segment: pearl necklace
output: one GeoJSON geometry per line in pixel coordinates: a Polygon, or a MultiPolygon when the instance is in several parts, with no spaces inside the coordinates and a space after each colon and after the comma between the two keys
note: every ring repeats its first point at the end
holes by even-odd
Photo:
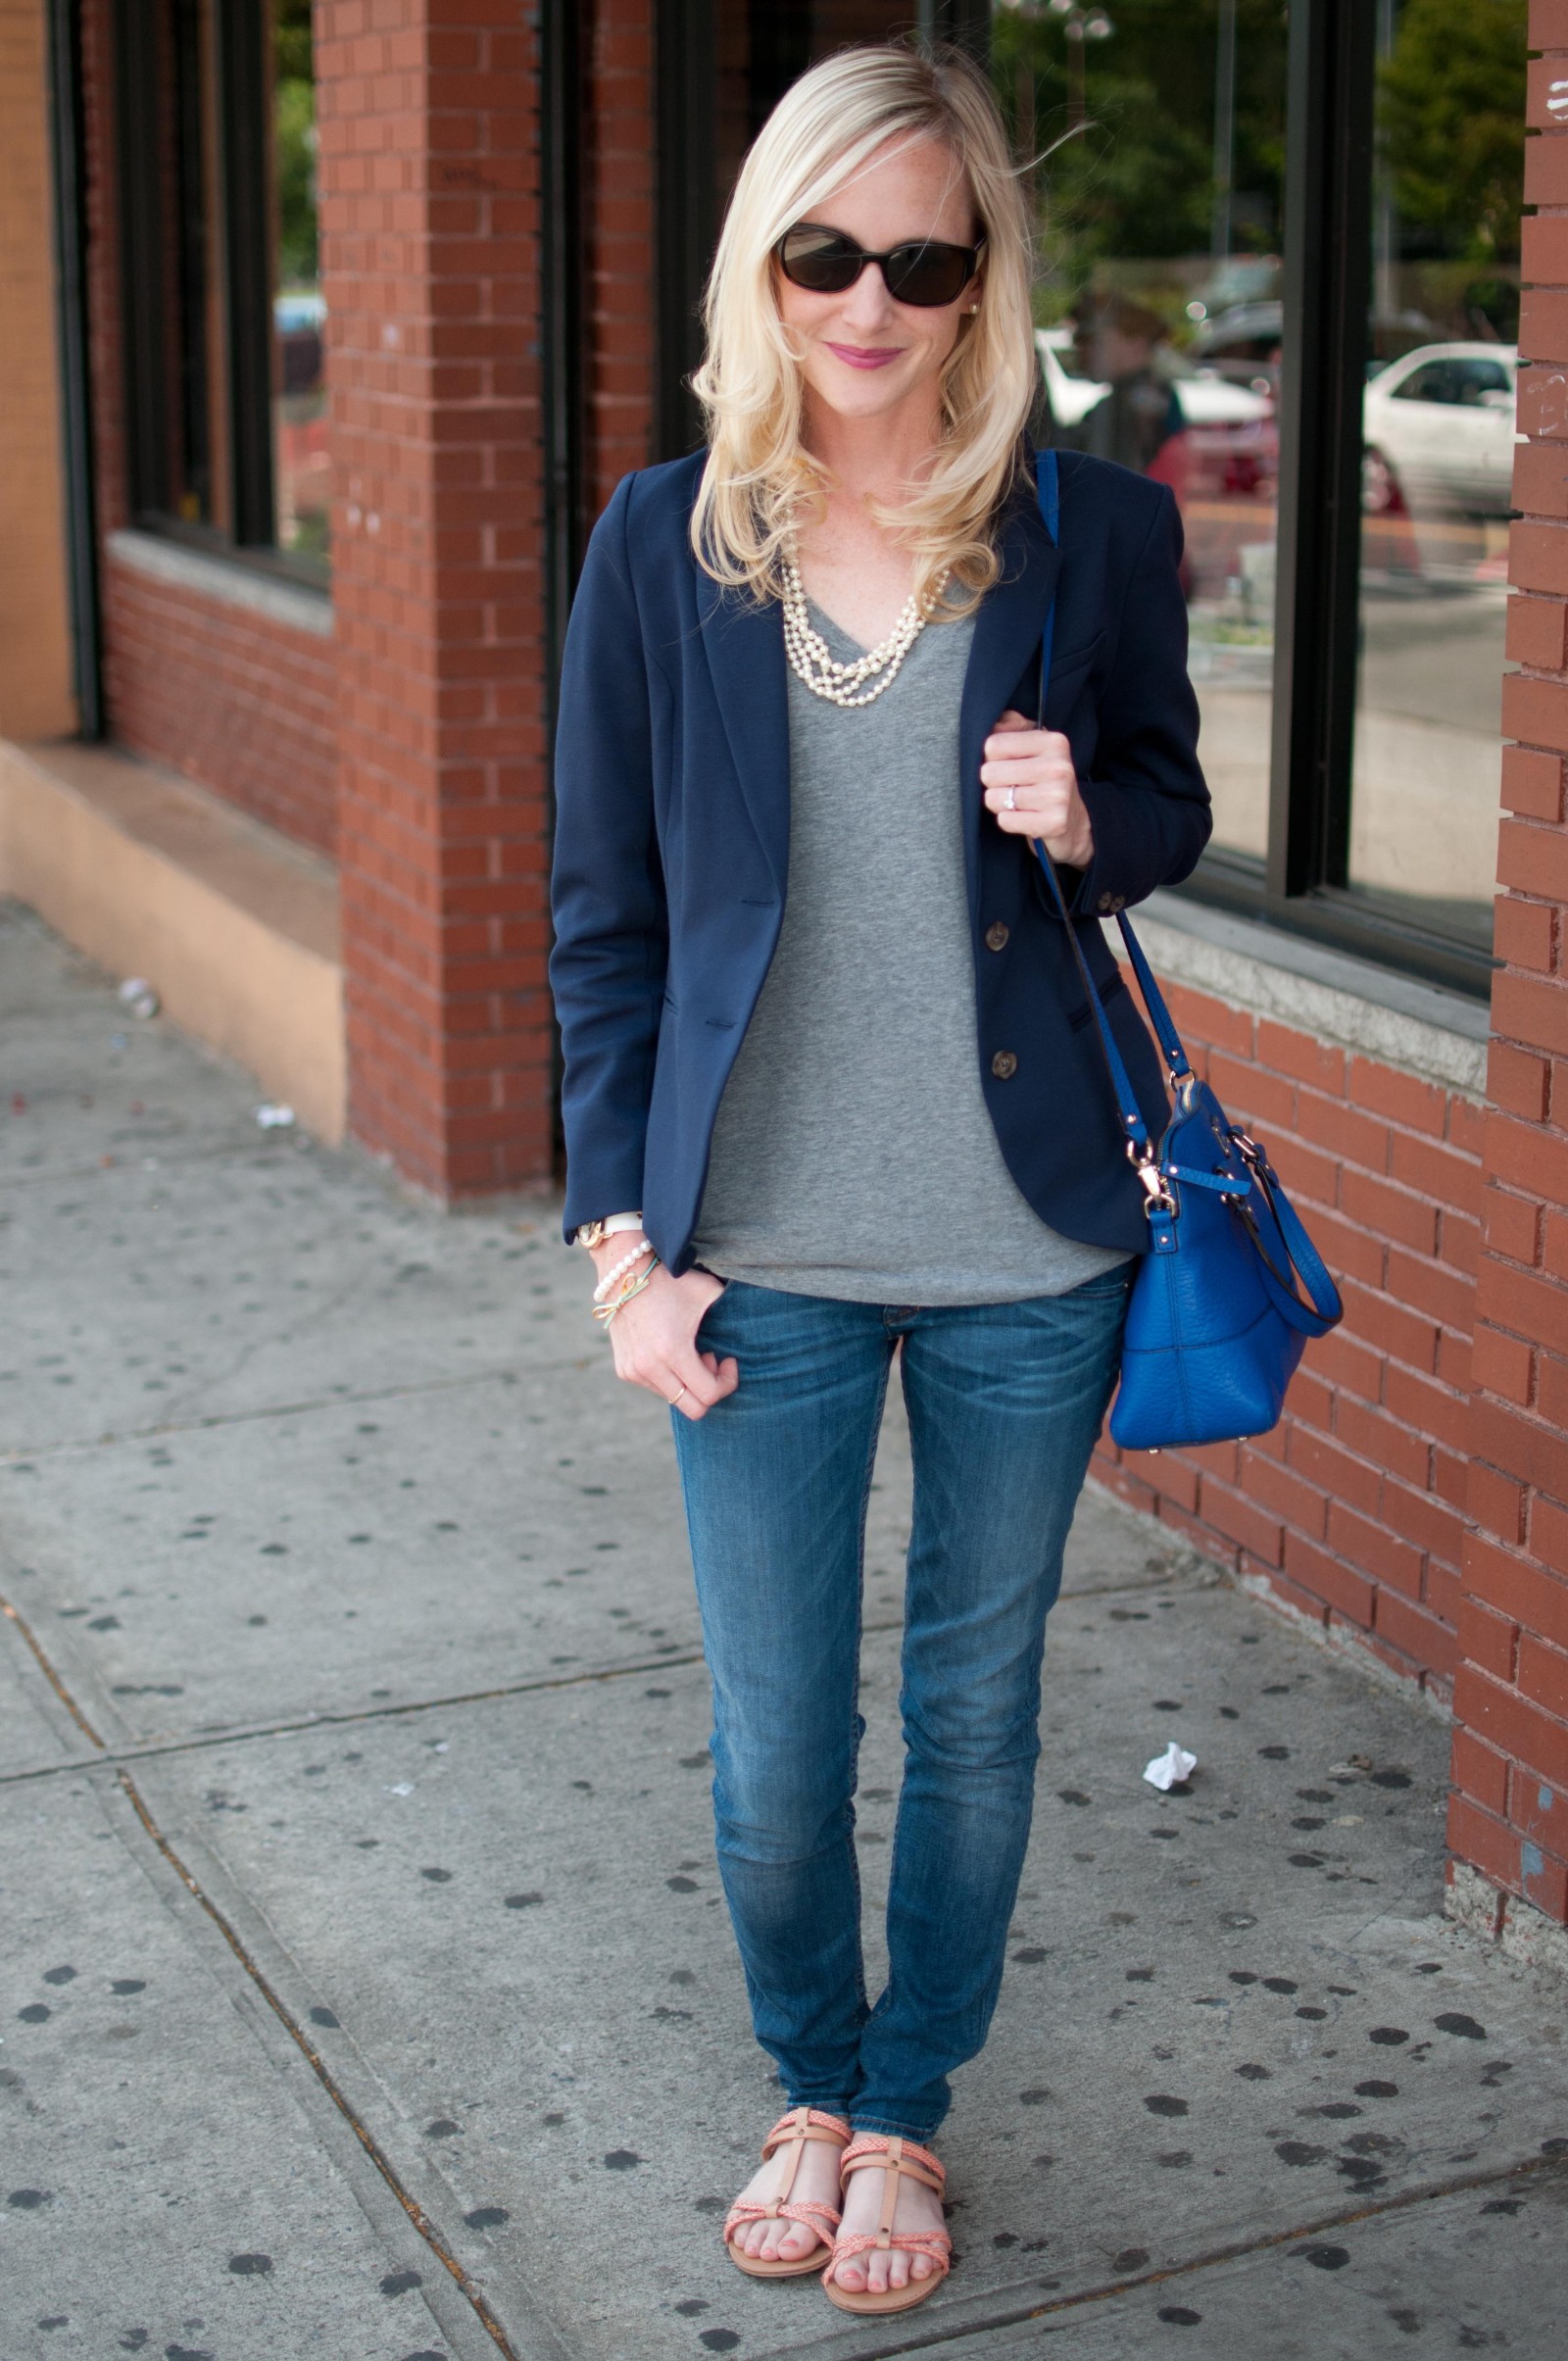
{"type": "MultiPolygon", "coordinates": [[[[810,624],[801,576],[795,561],[786,559],[784,566],[783,624],[786,653],[793,671],[813,694],[846,709],[863,708],[882,695],[892,683],[907,654],[927,623],[912,593],[888,635],[880,645],[846,664],[834,660],[824,639],[810,624]]],[[[935,587],[938,594],[947,578],[945,572],[935,587]]]]}

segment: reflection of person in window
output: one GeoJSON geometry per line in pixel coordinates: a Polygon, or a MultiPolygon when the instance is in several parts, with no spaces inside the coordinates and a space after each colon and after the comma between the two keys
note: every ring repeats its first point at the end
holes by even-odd
{"type": "Polygon", "coordinates": [[[1172,384],[1155,369],[1155,356],[1165,337],[1164,325],[1157,314],[1116,293],[1095,301],[1076,329],[1081,366],[1088,376],[1108,383],[1109,390],[1085,416],[1073,440],[1085,453],[1147,472],[1163,444],[1183,426],[1180,409],[1172,384]]]}

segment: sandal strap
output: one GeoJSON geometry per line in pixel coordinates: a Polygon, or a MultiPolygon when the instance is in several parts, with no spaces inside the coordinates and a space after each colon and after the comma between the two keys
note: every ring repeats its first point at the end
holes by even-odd
{"type": "Polygon", "coordinates": [[[911,2232],[893,2234],[889,2238],[878,2233],[840,2234],[833,2242],[833,2254],[822,2276],[823,2285],[835,2282],[839,2263],[872,2250],[895,2250],[924,2256],[934,2264],[942,2277],[951,2271],[952,2240],[945,2232],[911,2232]]]}
{"type": "Polygon", "coordinates": [[[823,2201],[804,2199],[765,2204],[757,2201],[739,2200],[731,2206],[725,2220],[723,2232],[724,2242],[729,2242],[735,2230],[762,2219],[779,2219],[799,2223],[814,2231],[824,2244],[832,2246],[842,2215],[823,2201]]]}
{"type": "Polygon", "coordinates": [[[854,2171],[882,2168],[886,2174],[883,2196],[881,2232],[891,2232],[901,2178],[906,2176],[943,2196],[946,2181],[945,2167],[929,2149],[900,2137],[861,2132],[854,2137],[841,2159],[841,2188],[854,2171]]]}
{"type": "Polygon", "coordinates": [[[762,2219],[783,2219],[804,2222],[829,2244],[842,2215],[823,2200],[794,2200],[793,2193],[800,2164],[808,2142],[824,2142],[843,2148],[850,2140],[850,2127],[844,2119],[803,2105],[778,2120],[765,2140],[760,2154],[764,2163],[783,2150],[785,2159],[777,2195],[768,2200],[737,2199],[726,2217],[724,2237],[727,2243],[732,2228],[762,2219]]]}
{"type": "Polygon", "coordinates": [[[843,2147],[851,2142],[851,2128],[845,2119],[808,2107],[800,2107],[787,2113],[774,2125],[762,2146],[761,2157],[765,2163],[780,2146],[792,2140],[803,2142],[808,2140],[830,2141],[843,2147]]]}

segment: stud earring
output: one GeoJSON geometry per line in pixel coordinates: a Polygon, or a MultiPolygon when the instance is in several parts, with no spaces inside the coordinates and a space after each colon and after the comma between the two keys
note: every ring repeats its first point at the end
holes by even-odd
{"type": "Polygon", "coordinates": [[[978,313],[979,307],[978,301],[971,304],[968,308],[970,316],[974,316],[978,313]]]}

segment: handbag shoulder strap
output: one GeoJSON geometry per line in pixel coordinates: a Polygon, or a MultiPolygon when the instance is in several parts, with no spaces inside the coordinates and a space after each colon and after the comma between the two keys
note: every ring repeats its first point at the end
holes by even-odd
{"type": "MultiPolygon", "coordinates": [[[[1124,1134],[1134,1152],[1147,1149],[1149,1137],[1124,1062],[1106,1017],[1102,998],[1086,959],[1054,861],[1037,839],[1034,848],[1063,925],[1087,999],[1096,1018],[1099,1038],[1107,1065],[1124,1134]]],[[[1127,915],[1119,910],[1118,923],[1134,973],[1173,1082],[1191,1073],[1190,1063],[1165,1002],[1127,915]]],[[[1051,540],[1059,548],[1059,474],[1054,447],[1036,454],[1036,484],[1041,515],[1051,540]]],[[[1054,595],[1043,628],[1038,719],[1042,728],[1054,648],[1055,605],[1054,595]]]]}

